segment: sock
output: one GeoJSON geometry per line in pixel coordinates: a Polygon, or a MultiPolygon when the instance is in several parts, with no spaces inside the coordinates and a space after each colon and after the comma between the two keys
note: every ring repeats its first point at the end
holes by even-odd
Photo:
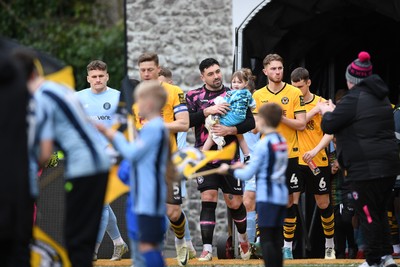
{"type": "Polygon", "coordinates": [[[296,228],[297,220],[297,204],[293,204],[290,208],[287,209],[287,214],[285,219],[284,220],[284,225],[283,229],[284,235],[284,240],[288,242],[292,242],[293,241],[296,228]]]}
{"type": "Polygon", "coordinates": [[[400,244],[397,244],[393,245],[393,252],[396,253],[400,253],[400,244]]]}
{"type": "Polygon", "coordinates": [[[182,212],[179,218],[176,222],[174,222],[170,220],[170,225],[174,232],[176,237],[179,239],[183,239],[185,234],[185,225],[186,221],[184,213],[182,212]]]}
{"type": "Polygon", "coordinates": [[[242,203],[238,209],[234,209],[228,208],[230,212],[232,218],[234,222],[239,233],[239,234],[243,234],[246,233],[247,223],[246,215],[247,215],[245,206],[242,203]]]}
{"type": "Polygon", "coordinates": [[[121,245],[125,243],[121,236],[116,239],[112,240],[115,247],[116,246],[121,245]]]}
{"type": "MultiPolygon", "coordinates": [[[[330,205],[325,209],[319,209],[321,221],[323,229],[324,234],[326,239],[332,239],[334,235],[334,225],[335,227],[334,220],[334,216],[333,209],[331,205],[330,205]]],[[[332,247],[334,246],[329,246],[332,247]]]]}
{"type": "Polygon", "coordinates": [[[94,253],[97,254],[98,254],[98,251],[101,244],[100,243],[96,243],[95,245],[95,249],[94,253]]]}
{"type": "Polygon", "coordinates": [[[248,235],[248,238],[250,242],[254,242],[255,241],[256,231],[256,211],[249,211],[251,212],[247,212],[247,227],[246,231],[248,235]]]}
{"type": "Polygon", "coordinates": [[[328,248],[332,248],[336,247],[334,245],[334,238],[326,238],[325,241],[325,247],[328,248]]]}
{"type": "Polygon", "coordinates": [[[203,251],[205,251],[212,252],[212,244],[203,244],[203,251]]]}
{"type": "Polygon", "coordinates": [[[143,253],[141,253],[144,259],[146,267],[164,267],[165,265],[164,260],[162,256],[161,251],[157,250],[151,250],[143,253]]]}
{"type": "Polygon", "coordinates": [[[292,249],[292,247],[293,241],[288,241],[284,240],[284,247],[292,249]]]}
{"type": "Polygon", "coordinates": [[[213,234],[216,222],[215,213],[216,208],[217,204],[216,202],[207,202],[203,201],[202,204],[202,208],[200,214],[200,225],[202,240],[203,244],[212,244],[213,238],[213,234]]]}
{"type": "Polygon", "coordinates": [[[180,239],[175,236],[175,245],[177,246],[181,246],[185,244],[186,242],[186,240],[184,238],[180,239]]]}
{"type": "MultiPolygon", "coordinates": [[[[184,237],[186,241],[190,241],[191,239],[191,237],[189,228],[189,224],[186,220],[185,227],[185,235],[184,237]]],[[[186,219],[187,217],[183,210],[182,211],[182,212],[184,215],[186,219]]]]}

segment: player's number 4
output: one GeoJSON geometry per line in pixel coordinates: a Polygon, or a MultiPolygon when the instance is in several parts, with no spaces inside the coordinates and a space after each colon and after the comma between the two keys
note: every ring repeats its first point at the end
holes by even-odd
{"type": "Polygon", "coordinates": [[[290,179],[290,183],[296,185],[298,185],[298,178],[297,178],[295,173],[293,173],[290,179]]]}

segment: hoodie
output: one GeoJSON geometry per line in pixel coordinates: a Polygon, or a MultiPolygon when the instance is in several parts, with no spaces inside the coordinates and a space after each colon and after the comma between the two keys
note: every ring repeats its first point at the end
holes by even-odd
{"type": "Polygon", "coordinates": [[[323,117],[321,127],[325,133],[336,135],[337,145],[337,150],[339,163],[345,171],[346,179],[353,181],[358,181],[376,179],[398,175],[400,171],[400,164],[398,147],[396,141],[394,131],[394,122],[391,104],[388,98],[389,90],[381,78],[377,75],[371,75],[352,88],[342,99],[333,112],[327,112],[323,117]]]}

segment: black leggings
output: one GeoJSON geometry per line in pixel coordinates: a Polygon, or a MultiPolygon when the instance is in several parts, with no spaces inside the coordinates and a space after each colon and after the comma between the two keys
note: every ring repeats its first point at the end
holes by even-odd
{"type": "Polygon", "coordinates": [[[283,231],[282,227],[259,227],[262,252],[264,263],[266,267],[283,267],[282,246],[282,231],[283,231]]]}

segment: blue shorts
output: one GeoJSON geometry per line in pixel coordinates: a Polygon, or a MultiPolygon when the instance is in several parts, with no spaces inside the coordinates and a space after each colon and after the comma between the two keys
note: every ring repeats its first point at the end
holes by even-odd
{"type": "Polygon", "coordinates": [[[140,242],[158,244],[162,242],[164,238],[164,234],[165,224],[164,216],[152,216],[140,214],[141,215],[137,215],[137,218],[139,230],[139,234],[138,238],[140,242]]]}
{"type": "Polygon", "coordinates": [[[251,191],[255,192],[256,190],[256,179],[254,175],[251,179],[246,181],[245,183],[245,187],[244,191],[251,191]]]}
{"type": "Polygon", "coordinates": [[[258,219],[258,226],[261,227],[279,227],[283,226],[287,208],[286,205],[281,205],[264,202],[256,202],[256,208],[258,219]]]}

